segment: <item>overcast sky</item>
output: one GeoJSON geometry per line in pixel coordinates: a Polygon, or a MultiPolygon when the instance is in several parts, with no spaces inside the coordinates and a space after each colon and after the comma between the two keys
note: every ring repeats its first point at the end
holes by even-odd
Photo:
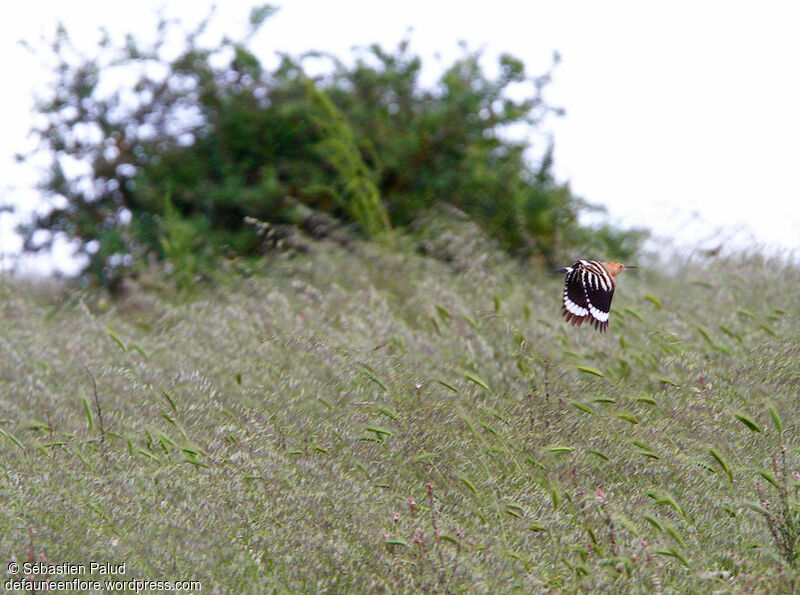
{"type": "MultiPolygon", "coordinates": [[[[548,124],[556,142],[556,173],[561,180],[569,180],[574,191],[588,200],[606,205],[614,221],[627,225],[642,225],[685,242],[770,245],[800,252],[800,38],[800,5],[793,2],[677,1],[670,2],[518,1],[468,2],[336,0],[284,0],[280,12],[267,23],[252,47],[268,63],[276,50],[297,53],[311,49],[327,50],[347,58],[351,47],[378,42],[391,48],[411,30],[412,48],[424,57],[431,78],[440,64],[447,64],[458,54],[459,39],[491,56],[507,51],[523,59],[532,75],[545,70],[555,49],[563,58],[546,97],[566,109],[566,116],[548,124]]],[[[36,46],[43,34],[50,37],[59,19],[75,37],[90,46],[102,24],[115,33],[151,34],[157,8],[195,24],[211,3],[204,0],[71,1],[39,0],[17,4],[0,21],[0,53],[3,57],[4,85],[0,118],[0,202],[15,202],[22,213],[36,207],[35,172],[14,162],[12,155],[31,146],[27,133],[32,121],[32,92],[47,82],[47,73],[15,40],[25,39],[36,46]]],[[[232,36],[243,31],[252,1],[228,0],[218,6],[216,23],[232,36]]],[[[13,252],[19,245],[11,230],[12,216],[0,213],[0,251],[13,252]]],[[[59,267],[70,268],[62,256],[59,267]]]]}

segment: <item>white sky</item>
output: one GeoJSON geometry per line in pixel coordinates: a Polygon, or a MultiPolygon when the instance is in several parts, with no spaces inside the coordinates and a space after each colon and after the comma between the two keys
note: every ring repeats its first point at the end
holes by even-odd
{"type": "MultiPolygon", "coordinates": [[[[498,0],[487,2],[336,0],[275,0],[282,10],[268,21],[252,47],[268,63],[276,50],[295,53],[318,48],[347,58],[351,47],[378,42],[390,50],[412,28],[412,48],[422,55],[432,78],[438,64],[447,64],[459,54],[458,41],[465,40],[472,49],[484,47],[488,57],[507,51],[522,59],[532,75],[545,70],[555,49],[563,58],[546,97],[567,110],[565,118],[549,121],[556,143],[555,167],[560,180],[569,180],[574,191],[590,201],[607,205],[614,221],[628,225],[642,225],[685,242],[715,245],[721,240],[739,246],[750,243],[800,251],[800,17],[800,4],[792,2],[676,1],[667,3],[629,2],[498,0]]],[[[46,82],[48,73],[15,42],[20,38],[37,45],[43,33],[51,38],[56,22],[62,20],[74,38],[91,45],[101,24],[114,33],[150,34],[158,7],[193,24],[207,12],[208,0],[139,0],[135,2],[37,0],[18,4],[0,20],[0,54],[3,58],[4,87],[0,109],[0,202],[15,202],[22,212],[36,207],[35,172],[12,161],[15,153],[31,146],[27,133],[32,121],[32,92],[46,82]]],[[[228,0],[219,4],[216,23],[233,36],[243,31],[252,1],[228,0]]],[[[0,213],[0,253],[18,250],[11,215],[0,213]]],[[[34,266],[47,271],[53,264],[39,260],[34,266]]],[[[72,269],[61,256],[56,266],[72,269]]]]}

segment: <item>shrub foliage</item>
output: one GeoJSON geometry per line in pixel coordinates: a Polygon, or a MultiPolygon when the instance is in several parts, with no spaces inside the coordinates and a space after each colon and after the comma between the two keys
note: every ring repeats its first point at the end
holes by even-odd
{"type": "Polygon", "coordinates": [[[551,73],[531,78],[519,59],[501,55],[497,75],[486,74],[480,53],[465,50],[430,89],[421,83],[422,62],[404,41],[390,53],[376,45],[359,51],[351,65],[330,57],[329,73],[312,79],[305,70],[308,56],[283,56],[277,68],[267,70],[247,45],[274,9],[266,6],[252,10],[250,31],[241,40],[224,39],[213,48],[201,43],[209,19],[186,35],[180,52],[166,50],[175,23],[161,20],[156,41],[146,47],[130,36],[117,48],[106,35],[94,55],[80,54],[62,26],[51,44],[55,62],[52,90],[38,105],[43,124],[34,130],[53,162],[41,185],[50,208],[21,227],[27,250],[46,249],[59,234],[76,241],[79,252],[88,257],[87,272],[106,283],[145,257],[191,262],[192,270],[224,253],[246,256],[263,250],[263,234],[245,222],[254,219],[274,224],[299,222],[310,213],[321,212],[353,225],[368,237],[383,236],[392,228],[404,228],[439,201],[450,203],[475,220],[511,252],[552,261],[560,250],[593,242],[622,258],[634,249],[641,234],[605,226],[599,233],[579,226],[578,214],[589,206],[552,175],[552,145],[532,146],[532,138],[542,139],[541,124],[546,115],[559,112],[542,97],[551,73]]]}

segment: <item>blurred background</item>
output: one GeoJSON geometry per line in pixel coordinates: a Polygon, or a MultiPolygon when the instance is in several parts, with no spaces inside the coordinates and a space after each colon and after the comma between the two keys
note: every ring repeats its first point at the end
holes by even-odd
{"type": "Polygon", "coordinates": [[[479,223],[508,251],[549,265],[578,257],[618,259],[634,256],[640,248],[720,250],[753,248],[793,256],[800,247],[800,134],[797,19],[800,9],[789,3],[674,2],[660,7],[634,2],[424,2],[382,3],[348,0],[333,3],[293,0],[269,7],[236,0],[218,6],[203,29],[212,2],[147,0],[132,3],[42,1],[20,5],[0,25],[5,70],[0,161],[0,268],[25,273],[82,272],[107,284],[149,258],[173,261],[193,275],[218,254],[252,255],[291,235],[290,226],[324,237],[328,219],[349,225],[365,236],[382,236],[389,229],[409,229],[435,205],[446,203],[479,223]]]}

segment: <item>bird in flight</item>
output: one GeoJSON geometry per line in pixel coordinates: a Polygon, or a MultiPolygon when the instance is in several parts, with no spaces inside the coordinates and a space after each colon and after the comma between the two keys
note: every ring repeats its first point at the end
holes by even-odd
{"type": "Polygon", "coordinates": [[[579,260],[571,266],[555,271],[566,275],[565,286],[563,297],[563,313],[567,321],[574,326],[579,326],[586,320],[601,332],[605,332],[608,325],[610,308],[616,285],[615,276],[627,268],[638,268],[633,266],[627,266],[618,262],[606,262],[590,260],[579,260]]]}

